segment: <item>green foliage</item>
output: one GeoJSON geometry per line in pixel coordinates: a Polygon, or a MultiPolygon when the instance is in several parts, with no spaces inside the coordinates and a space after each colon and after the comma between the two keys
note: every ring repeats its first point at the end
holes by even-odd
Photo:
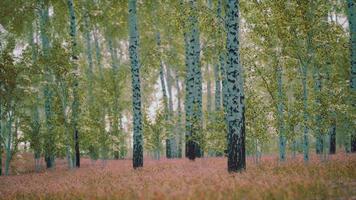
{"type": "MultiPolygon", "coordinates": [[[[139,31],[133,34],[140,37],[139,49],[134,56],[141,59],[135,63],[135,69],[140,71],[140,84],[133,82],[130,75],[131,65],[129,57],[129,16],[127,1],[83,1],[73,0],[74,6],[72,13],[68,11],[67,1],[14,1],[2,0],[0,4],[0,75],[1,141],[3,147],[10,146],[4,141],[11,137],[12,154],[20,150],[24,142],[28,142],[37,159],[43,156],[48,148],[52,148],[55,157],[74,155],[74,129],[79,129],[81,154],[89,156],[93,159],[118,157],[131,156],[133,110],[132,99],[132,87],[141,86],[141,106],[148,109],[153,104],[160,103],[154,119],[147,112],[143,122],[144,149],[153,153],[156,159],[162,153],[165,139],[174,139],[178,146],[187,131],[197,132],[188,140],[193,140],[210,155],[222,155],[226,149],[226,112],[202,110],[208,103],[206,84],[210,81],[211,94],[209,102],[213,102],[216,84],[226,84],[225,63],[226,43],[225,8],[223,0],[214,0],[211,4],[204,0],[197,0],[194,10],[189,1],[137,1],[137,27],[139,31]],[[44,143],[48,136],[45,107],[47,98],[44,93],[46,87],[50,92],[51,118],[53,144],[44,143]],[[161,65],[163,77],[167,83],[168,94],[164,104],[156,97],[161,65]],[[190,95],[196,98],[185,102],[185,106],[177,109],[177,99],[190,95]],[[12,133],[8,133],[9,113],[13,114],[12,133]],[[69,23],[74,12],[76,26],[71,32],[69,23]],[[211,66],[208,74],[206,69],[199,75],[202,66],[211,66]],[[193,77],[197,81],[189,83],[181,80],[193,77]],[[186,61],[195,66],[194,70],[187,69],[186,61]],[[219,66],[216,76],[212,72],[214,66],[219,66]],[[44,10],[48,11],[48,19],[43,19],[44,10]],[[165,71],[174,72],[176,76],[166,75],[165,71]],[[189,51],[194,59],[186,60],[189,51]],[[74,102],[80,103],[78,109],[72,106],[74,102]],[[158,31],[160,35],[160,46],[156,38],[158,31]],[[181,85],[179,94],[176,82],[181,85]],[[112,41],[112,50],[107,46],[112,41]],[[194,39],[193,43],[184,39],[194,39]],[[19,128],[15,132],[15,123],[19,128]],[[40,7],[39,2],[45,3],[40,7]]],[[[350,77],[349,30],[346,26],[347,4],[341,1],[318,1],[314,7],[312,18],[306,18],[310,13],[310,1],[284,0],[247,1],[240,0],[241,19],[240,24],[240,59],[244,77],[246,136],[246,152],[250,155],[262,152],[277,152],[278,148],[279,125],[284,123],[284,134],[286,138],[288,151],[303,150],[294,143],[303,144],[303,126],[308,128],[311,149],[315,147],[315,140],[320,133],[326,139],[332,126],[336,126],[336,142],[350,150],[350,138],[355,126],[355,108],[352,104],[352,94],[350,90],[350,77]],[[308,94],[306,99],[303,95],[303,77],[308,94]],[[276,71],[281,68],[281,88],[278,83],[279,75],[276,71]],[[306,76],[301,69],[308,63],[308,71],[306,76]],[[320,80],[321,89],[315,89],[316,80],[320,80]]],[[[226,101],[226,88],[221,88],[222,100],[226,101]]]]}

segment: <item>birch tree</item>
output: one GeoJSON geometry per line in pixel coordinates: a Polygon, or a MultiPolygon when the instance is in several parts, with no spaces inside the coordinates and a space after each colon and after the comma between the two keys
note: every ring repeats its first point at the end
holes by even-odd
{"type": "Polygon", "coordinates": [[[227,130],[228,146],[228,172],[234,172],[241,171],[246,168],[245,145],[245,118],[244,91],[243,72],[240,60],[239,50],[240,46],[239,39],[240,16],[239,11],[239,0],[230,0],[225,3],[226,9],[226,17],[227,39],[226,43],[227,57],[226,67],[227,83],[227,90],[228,94],[227,101],[227,122],[228,126],[227,130]]]}
{"type": "Polygon", "coordinates": [[[131,64],[132,86],[132,94],[133,116],[133,168],[143,167],[143,147],[142,124],[141,104],[140,79],[140,72],[139,47],[139,37],[137,23],[137,15],[136,0],[129,0],[128,4],[129,6],[129,53],[131,64]]]}

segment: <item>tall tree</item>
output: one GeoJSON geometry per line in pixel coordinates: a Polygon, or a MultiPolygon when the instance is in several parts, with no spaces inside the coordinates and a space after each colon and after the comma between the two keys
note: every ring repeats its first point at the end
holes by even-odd
{"type": "Polygon", "coordinates": [[[219,64],[215,64],[214,67],[214,71],[215,87],[215,111],[219,111],[221,108],[221,80],[220,75],[219,64]]]}
{"type": "MultiPolygon", "coordinates": [[[[167,93],[166,86],[165,76],[163,63],[161,53],[161,38],[160,33],[161,32],[157,31],[156,36],[156,42],[158,47],[159,55],[159,60],[160,64],[159,71],[159,75],[161,87],[163,98],[163,104],[164,108],[163,113],[164,117],[164,121],[167,127],[167,123],[169,122],[169,112],[168,97],[167,93]]],[[[166,140],[165,139],[166,145],[166,157],[168,158],[172,158],[172,143],[170,135],[170,134],[169,130],[168,133],[166,140]]]]}
{"type": "Polygon", "coordinates": [[[303,121],[304,125],[303,144],[303,154],[304,160],[306,163],[309,159],[309,127],[308,100],[309,98],[307,81],[308,75],[308,70],[312,64],[315,64],[314,59],[314,55],[313,42],[312,44],[314,29],[313,31],[312,25],[314,20],[315,4],[313,1],[309,2],[308,7],[306,13],[306,17],[305,26],[307,31],[306,34],[306,40],[305,38],[306,45],[306,56],[304,60],[300,59],[301,65],[302,84],[303,90],[303,121]]]}
{"type": "Polygon", "coordinates": [[[70,18],[70,25],[71,47],[71,62],[73,73],[73,82],[72,89],[73,93],[72,114],[72,123],[74,134],[74,139],[75,159],[75,163],[76,167],[80,168],[80,161],[79,140],[78,126],[79,108],[79,99],[78,88],[79,84],[78,77],[79,73],[78,64],[78,55],[77,38],[76,40],[77,34],[76,17],[74,9],[73,0],[67,0],[70,18]]]}
{"type": "MultiPolygon", "coordinates": [[[[3,146],[3,132],[2,121],[3,123],[2,117],[3,113],[2,112],[2,95],[0,98],[0,156],[1,154],[0,159],[0,177],[2,174],[2,162],[3,146]]],[[[2,80],[0,80],[0,94],[2,94],[2,80]]]]}
{"type": "Polygon", "coordinates": [[[133,168],[143,167],[143,147],[142,124],[141,103],[140,80],[140,72],[139,49],[139,37],[137,23],[137,15],[136,0],[129,0],[128,4],[129,14],[129,54],[131,63],[132,85],[132,94],[133,116],[133,168]]]}
{"type": "Polygon", "coordinates": [[[227,39],[226,43],[227,55],[226,69],[227,80],[228,100],[226,105],[227,109],[228,151],[228,171],[231,172],[241,171],[246,168],[245,145],[245,115],[243,73],[242,67],[240,61],[239,48],[240,50],[239,35],[240,20],[239,13],[239,0],[230,0],[226,2],[226,17],[227,39]]]}
{"type": "Polygon", "coordinates": [[[168,130],[168,137],[170,145],[170,153],[172,158],[177,157],[177,151],[176,136],[175,134],[176,130],[172,128],[173,114],[173,94],[172,90],[174,82],[173,84],[173,82],[174,80],[172,76],[171,70],[167,65],[166,69],[166,73],[167,87],[169,97],[168,102],[168,122],[167,126],[168,130]]]}
{"type": "MultiPolygon", "coordinates": [[[[31,122],[31,126],[30,143],[31,147],[34,151],[35,166],[35,170],[38,172],[40,169],[41,146],[40,135],[40,130],[41,124],[40,120],[39,107],[39,95],[37,92],[37,96],[33,103],[32,107],[31,108],[32,115],[31,122]]],[[[32,63],[33,67],[36,63],[38,58],[38,52],[37,45],[36,43],[35,45],[34,38],[38,37],[34,30],[32,24],[30,26],[29,43],[31,48],[32,58],[32,63]]],[[[39,77],[35,74],[35,81],[36,87],[40,87],[38,81],[39,77]]],[[[37,28],[37,24],[36,22],[36,26],[37,28]]]]}
{"type": "MultiPolygon", "coordinates": [[[[348,19],[349,23],[350,37],[350,42],[351,62],[350,83],[350,90],[351,96],[350,101],[354,110],[355,106],[356,107],[355,99],[356,93],[356,2],[353,0],[347,0],[348,19]]],[[[354,130],[351,136],[351,152],[356,152],[356,133],[354,130]]]]}
{"type": "MultiPolygon", "coordinates": [[[[226,63],[226,56],[225,49],[222,49],[219,53],[219,61],[221,74],[222,94],[222,103],[225,114],[224,116],[226,119],[227,109],[227,103],[228,97],[227,82],[226,63]]],[[[222,25],[218,28],[218,32],[221,36],[223,32],[223,28],[221,26],[226,27],[225,18],[222,14],[222,10],[223,4],[222,0],[218,0],[217,13],[217,17],[219,21],[222,25]]]]}
{"type": "Polygon", "coordinates": [[[278,99],[277,106],[278,126],[279,138],[279,148],[280,160],[283,161],[285,160],[286,154],[286,138],[285,133],[284,114],[284,108],[283,101],[284,97],[283,88],[282,77],[283,73],[282,68],[280,65],[280,63],[278,63],[276,68],[277,86],[277,95],[278,99]]]}
{"type": "MultiPolygon", "coordinates": [[[[0,177],[2,174],[2,163],[3,147],[3,141],[4,143],[3,134],[3,130],[2,121],[3,123],[2,117],[3,113],[2,112],[2,95],[0,98],[0,156],[1,154],[0,159],[0,177]]],[[[2,94],[2,82],[0,79],[0,94],[2,94]]]]}
{"type": "Polygon", "coordinates": [[[186,113],[187,127],[186,151],[189,159],[193,160],[197,157],[201,157],[203,153],[200,145],[202,141],[201,135],[202,123],[202,80],[200,64],[200,46],[199,31],[197,13],[197,2],[194,0],[189,0],[189,8],[190,12],[189,19],[189,30],[186,34],[185,38],[186,42],[186,49],[187,72],[186,84],[187,89],[186,96],[187,101],[186,103],[187,109],[186,113]]]}
{"type": "Polygon", "coordinates": [[[315,107],[317,112],[315,115],[315,119],[316,125],[315,129],[316,133],[316,152],[317,154],[321,154],[322,153],[324,148],[323,146],[324,144],[322,136],[321,127],[321,122],[322,118],[320,114],[321,99],[321,80],[319,66],[315,65],[314,64],[313,69],[314,86],[315,100],[315,107]]]}
{"type": "MultiPolygon", "coordinates": [[[[92,99],[94,98],[93,93],[93,85],[94,81],[93,74],[93,60],[92,56],[91,37],[91,33],[90,22],[89,13],[88,9],[89,5],[85,5],[83,10],[84,14],[84,36],[86,45],[87,65],[86,75],[87,75],[88,84],[87,91],[88,89],[87,96],[88,101],[89,113],[92,109],[93,103],[94,100],[92,99]]],[[[86,3],[88,4],[88,0],[86,3]]]]}
{"type": "Polygon", "coordinates": [[[181,91],[179,83],[179,78],[178,73],[179,72],[175,71],[176,91],[177,89],[177,114],[178,119],[177,123],[178,129],[178,144],[177,153],[177,157],[180,158],[183,156],[182,153],[183,138],[182,123],[182,116],[181,99],[181,91]]]}
{"type": "Polygon", "coordinates": [[[209,116],[209,112],[210,114],[212,110],[212,92],[211,85],[212,85],[210,77],[210,69],[209,64],[206,64],[206,74],[207,84],[206,82],[207,86],[207,112],[209,116]]]}
{"type": "Polygon", "coordinates": [[[49,23],[49,8],[48,3],[43,0],[39,0],[39,4],[40,8],[39,12],[40,20],[40,35],[42,47],[42,52],[45,62],[45,73],[44,77],[45,81],[44,92],[45,102],[45,106],[46,126],[47,130],[45,136],[44,149],[45,147],[45,159],[47,168],[51,168],[54,167],[55,157],[55,146],[54,135],[53,128],[54,130],[53,121],[53,101],[52,103],[53,96],[53,92],[51,88],[51,83],[52,85],[53,80],[51,72],[49,65],[49,53],[50,49],[49,38],[49,29],[48,31],[49,23]]]}

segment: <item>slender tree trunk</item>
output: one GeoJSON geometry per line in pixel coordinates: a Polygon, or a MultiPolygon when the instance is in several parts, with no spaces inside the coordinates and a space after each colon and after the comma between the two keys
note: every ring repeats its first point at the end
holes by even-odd
{"type": "MultiPolygon", "coordinates": [[[[222,103],[225,115],[224,113],[224,116],[225,120],[223,120],[227,123],[226,115],[227,113],[227,101],[228,97],[227,86],[227,82],[226,63],[226,54],[224,49],[223,51],[219,53],[219,59],[221,76],[222,92],[222,103]]],[[[218,0],[217,12],[217,16],[220,21],[225,25],[224,27],[226,27],[226,24],[225,20],[222,14],[222,10],[223,4],[222,0],[218,0]]],[[[222,35],[223,32],[221,27],[218,30],[219,35],[222,35]]]]}
{"type": "MultiPolygon", "coordinates": [[[[162,61],[160,57],[160,64],[159,73],[160,81],[162,92],[163,97],[164,111],[165,125],[168,126],[169,118],[169,114],[168,99],[165,81],[164,70],[163,62],[162,61]]],[[[171,134],[169,129],[168,132],[166,140],[165,139],[166,145],[166,157],[168,158],[172,158],[172,155],[171,134]]],[[[161,43],[160,34],[161,33],[157,32],[156,37],[156,42],[159,49],[162,47],[160,47],[161,43]]]]}
{"type": "Polygon", "coordinates": [[[67,98],[68,97],[67,84],[66,86],[64,79],[63,81],[61,77],[57,78],[59,79],[60,95],[62,104],[62,114],[64,122],[65,134],[66,140],[65,138],[66,146],[66,156],[68,168],[70,169],[73,167],[70,144],[70,128],[68,122],[68,117],[66,111],[68,105],[67,98]]]}
{"type": "MultiPolygon", "coordinates": [[[[336,153],[336,115],[335,111],[328,111],[327,116],[330,119],[331,123],[329,129],[328,136],[329,134],[329,141],[326,141],[325,148],[326,146],[326,144],[329,143],[329,149],[325,150],[330,154],[332,154],[336,153]]],[[[327,65],[325,74],[326,74],[325,84],[329,89],[327,95],[332,96],[334,96],[334,92],[332,91],[333,85],[332,87],[332,82],[330,77],[331,75],[331,68],[329,60],[327,63],[328,63],[327,65]]]]}
{"type": "MultiPolygon", "coordinates": [[[[191,140],[190,140],[192,133],[191,117],[192,107],[192,94],[191,85],[193,80],[189,60],[189,36],[186,30],[185,29],[183,33],[184,41],[185,58],[186,74],[183,90],[185,90],[184,106],[185,116],[185,137],[184,150],[185,157],[188,157],[190,160],[190,152],[188,152],[191,140]]],[[[184,0],[180,0],[180,10],[183,14],[182,13],[183,16],[187,15],[186,8],[185,10],[184,4],[184,0]]],[[[182,24],[183,27],[186,27],[186,20],[184,20],[182,24]]]]}
{"type": "Polygon", "coordinates": [[[172,91],[173,79],[170,68],[166,67],[166,76],[168,92],[169,97],[168,102],[168,128],[170,144],[171,157],[173,158],[177,157],[177,151],[176,136],[175,132],[177,131],[172,127],[173,113],[173,98],[172,91]]]}
{"type": "Polygon", "coordinates": [[[101,64],[102,56],[100,52],[100,46],[99,42],[98,35],[97,35],[99,31],[97,30],[99,29],[95,28],[93,36],[94,36],[95,51],[96,59],[96,64],[99,71],[99,75],[100,81],[103,81],[102,62],[101,64]]]}
{"type": "Polygon", "coordinates": [[[219,65],[217,64],[213,65],[215,66],[214,71],[215,87],[215,111],[219,111],[221,108],[221,85],[220,74],[219,65]]]}
{"type": "Polygon", "coordinates": [[[78,63],[78,52],[77,41],[76,36],[77,38],[77,33],[76,18],[74,10],[73,0],[68,0],[68,5],[70,17],[70,26],[71,46],[72,50],[71,55],[71,62],[73,73],[73,84],[72,88],[73,92],[72,115],[72,122],[74,133],[75,158],[75,163],[76,167],[80,168],[80,161],[79,140],[78,126],[79,106],[79,98],[78,89],[79,83],[78,79],[79,71],[77,61],[78,63]]]}
{"type": "Polygon", "coordinates": [[[321,104],[320,94],[321,92],[321,80],[318,66],[314,66],[314,90],[316,98],[315,101],[315,105],[317,112],[315,116],[316,125],[315,129],[316,133],[316,153],[318,154],[322,154],[323,152],[324,147],[323,146],[323,139],[321,131],[321,120],[322,120],[321,116],[319,112],[321,104]]]}
{"type": "MultiPolygon", "coordinates": [[[[39,108],[39,104],[40,100],[38,96],[37,95],[36,100],[32,108],[32,116],[31,120],[32,120],[31,124],[32,134],[31,146],[32,146],[34,151],[35,169],[36,172],[39,172],[40,168],[40,165],[39,160],[41,155],[40,142],[40,138],[39,138],[41,122],[40,123],[39,108]]],[[[29,35],[29,42],[31,47],[32,59],[32,64],[35,65],[37,61],[38,54],[38,50],[37,47],[34,42],[34,37],[37,37],[37,35],[33,29],[32,23],[30,26],[31,31],[29,35]]],[[[38,78],[36,74],[35,78],[37,87],[39,87],[38,78]]],[[[26,148],[26,144],[25,142],[25,146],[26,148]]]]}
{"type": "Polygon", "coordinates": [[[209,66],[210,65],[206,64],[207,81],[207,111],[208,115],[211,113],[212,109],[212,95],[211,86],[210,71],[209,66]]]}
{"type": "Polygon", "coordinates": [[[178,141],[177,156],[178,158],[182,158],[183,155],[182,154],[183,136],[182,123],[182,115],[181,100],[180,93],[181,93],[180,89],[179,80],[178,72],[176,70],[175,75],[176,86],[177,94],[177,103],[178,121],[177,125],[178,127],[178,141]]]}
{"type": "Polygon", "coordinates": [[[295,138],[294,137],[292,144],[292,158],[295,159],[296,158],[297,148],[297,142],[295,138]]]}
{"type": "Polygon", "coordinates": [[[87,92],[88,98],[88,102],[89,112],[91,115],[91,112],[94,100],[93,91],[93,66],[92,52],[91,43],[90,24],[89,14],[87,8],[84,8],[84,35],[86,42],[86,51],[88,66],[87,70],[88,88],[87,86],[88,94],[87,92]]]}
{"type": "Polygon", "coordinates": [[[132,86],[133,118],[133,145],[134,143],[133,151],[133,168],[143,167],[143,147],[142,124],[141,103],[140,80],[140,65],[138,47],[139,49],[139,37],[137,23],[137,17],[136,0],[129,0],[129,53],[131,64],[132,82],[132,86]]]}
{"type": "Polygon", "coordinates": [[[307,101],[308,101],[307,81],[307,66],[304,65],[302,71],[303,71],[302,76],[303,94],[303,110],[304,114],[303,116],[304,122],[304,126],[303,145],[304,161],[308,161],[309,159],[309,146],[308,129],[309,129],[307,124],[308,122],[308,112],[307,114],[308,105],[307,101]]]}
{"type": "MultiPolygon", "coordinates": [[[[309,161],[309,131],[308,122],[309,118],[308,109],[308,87],[307,83],[308,73],[308,69],[310,65],[314,59],[314,54],[312,45],[312,41],[313,37],[311,27],[307,32],[306,44],[307,52],[307,60],[302,63],[302,75],[303,97],[303,109],[304,117],[303,115],[304,123],[303,145],[303,153],[304,161],[307,162],[309,161]]],[[[307,23],[311,24],[313,23],[314,13],[314,8],[315,6],[313,2],[310,2],[309,9],[306,17],[307,19],[307,23]]]]}
{"type": "Polygon", "coordinates": [[[335,154],[336,152],[336,123],[333,121],[331,126],[329,130],[330,142],[329,150],[329,154],[335,154]]]}
{"type": "Polygon", "coordinates": [[[185,112],[186,116],[185,119],[186,133],[185,156],[189,158],[190,160],[194,160],[196,156],[195,153],[195,143],[193,140],[193,121],[192,117],[193,113],[193,106],[194,98],[193,94],[194,90],[194,78],[190,61],[191,60],[190,53],[189,54],[190,48],[189,36],[186,32],[184,36],[185,40],[185,46],[186,68],[186,72],[185,87],[186,91],[185,102],[185,112]]]}
{"type": "Polygon", "coordinates": [[[240,63],[239,52],[239,0],[229,0],[226,4],[226,15],[227,37],[227,64],[226,68],[227,82],[227,88],[228,92],[227,105],[228,141],[228,171],[231,172],[241,171],[246,168],[245,145],[245,110],[244,99],[243,76],[243,71],[240,63]]]}
{"type": "MultiPolygon", "coordinates": [[[[4,134],[2,124],[3,120],[2,119],[2,98],[0,95],[0,176],[2,176],[2,162],[3,148],[3,144],[4,140],[3,135],[4,134]]],[[[0,91],[2,88],[2,84],[0,79],[0,91]]]]}
{"type": "Polygon", "coordinates": [[[78,167],[79,169],[80,165],[80,158],[79,143],[79,137],[77,128],[75,131],[75,137],[74,135],[75,139],[74,137],[75,143],[75,153],[76,163],[76,167],[78,167]]]}
{"type": "MultiPolygon", "coordinates": [[[[55,157],[55,144],[53,132],[53,121],[52,104],[52,100],[53,92],[50,86],[52,82],[52,75],[49,68],[47,64],[45,64],[45,80],[46,82],[44,87],[45,105],[46,126],[47,128],[45,136],[44,146],[45,150],[45,159],[47,168],[51,168],[54,167],[55,157]]],[[[45,60],[48,61],[49,57],[49,47],[50,49],[49,42],[48,33],[49,19],[49,15],[48,6],[43,0],[39,0],[40,8],[40,33],[42,48],[43,55],[45,60]]]]}
{"type": "MultiPolygon", "coordinates": [[[[34,155],[35,164],[35,168],[36,172],[39,172],[40,168],[40,161],[39,163],[41,150],[40,141],[40,123],[39,110],[38,105],[34,105],[33,111],[32,122],[32,132],[33,136],[31,137],[35,138],[30,142],[34,142],[30,144],[33,145],[34,155]]],[[[40,100],[38,99],[37,99],[38,101],[40,100]]]]}
{"type": "Polygon", "coordinates": [[[10,101],[9,109],[7,113],[8,122],[7,123],[7,130],[6,132],[7,136],[5,140],[5,151],[6,155],[5,164],[5,175],[8,176],[9,174],[10,162],[12,158],[12,151],[11,153],[12,147],[13,137],[12,132],[12,128],[14,117],[14,103],[12,99],[10,101]]]}
{"type": "Polygon", "coordinates": [[[119,150],[120,156],[119,154],[119,159],[124,159],[126,155],[127,151],[125,141],[125,136],[126,138],[124,131],[123,123],[122,119],[122,115],[120,112],[119,116],[119,120],[120,134],[119,139],[120,143],[119,150]]]}
{"type": "MultiPolygon", "coordinates": [[[[356,91],[356,2],[353,0],[347,0],[348,16],[349,25],[350,33],[350,40],[351,62],[350,83],[350,94],[351,92],[350,98],[351,106],[352,104],[352,109],[355,109],[356,105],[355,101],[356,91]]],[[[356,133],[354,129],[351,135],[351,152],[356,152],[356,133]]]]}
{"type": "Polygon", "coordinates": [[[279,140],[279,154],[280,161],[285,161],[286,157],[286,143],[285,130],[284,115],[283,96],[284,98],[283,90],[282,77],[283,73],[282,71],[282,67],[278,64],[276,71],[277,83],[278,98],[277,109],[278,122],[279,140]]]}

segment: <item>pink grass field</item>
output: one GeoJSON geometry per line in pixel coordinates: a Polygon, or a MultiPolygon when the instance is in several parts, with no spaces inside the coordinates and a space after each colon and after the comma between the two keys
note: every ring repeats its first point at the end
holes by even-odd
{"type": "Polygon", "coordinates": [[[340,153],[330,157],[328,161],[321,161],[317,156],[313,155],[309,164],[304,164],[302,158],[290,159],[284,163],[279,163],[276,156],[264,156],[258,165],[254,163],[252,158],[248,158],[246,172],[235,174],[229,174],[226,169],[226,158],[202,158],[192,162],[186,159],[163,159],[159,161],[145,159],[143,169],[132,170],[132,160],[108,160],[106,166],[102,165],[101,160],[94,163],[87,159],[82,159],[82,165],[80,169],[70,170],[66,169],[65,161],[57,160],[56,170],[44,170],[39,173],[33,173],[33,161],[30,155],[24,155],[13,162],[13,174],[20,174],[6,177],[0,177],[0,199],[174,199],[261,199],[356,199],[356,154],[348,154],[340,153]]]}

